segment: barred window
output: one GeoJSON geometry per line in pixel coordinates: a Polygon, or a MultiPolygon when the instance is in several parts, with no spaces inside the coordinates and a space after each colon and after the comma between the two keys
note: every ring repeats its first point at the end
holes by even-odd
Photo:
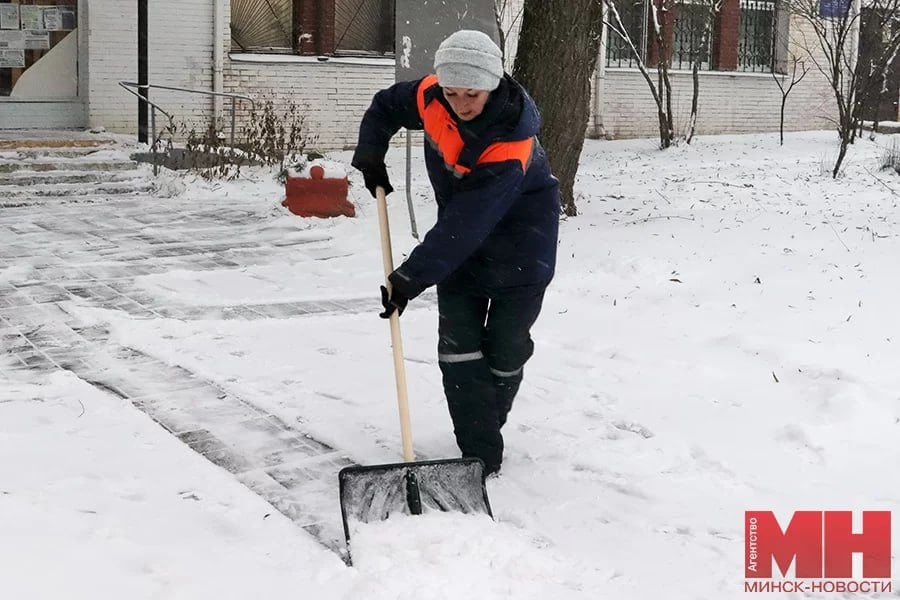
{"type": "Polygon", "coordinates": [[[701,70],[708,70],[713,68],[712,53],[712,39],[714,32],[714,14],[707,2],[697,3],[682,0],[678,2],[674,30],[672,65],[675,69],[691,69],[696,60],[701,70]]]}
{"type": "Polygon", "coordinates": [[[394,45],[394,0],[231,0],[231,37],[233,50],[251,52],[279,52],[309,54],[383,55],[392,53],[394,45]]]}
{"type": "Polygon", "coordinates": [[[233,50],[253,52],[274,51],[290,52],[293,48],[292,37],[292,0],[231,0],[231,32],[232,46],[233,50]]]}
{"type": "Polygon", "coordinates": [[[361,54],[366,53],[385,54],[393,52],[394,42],[394,0],[334,0],[335,9],[335,52],[342,53],[361,54]]]}
{"type": "MultiPolygon", "coordinates": [[[[622,25],[637,49],[640,53],[642,59],[646,59],[646,45],[645,41],[646,27],[649,17],[649,2],[642,0],[622,0],[615,3],[622,25]]],[[[607,37],[607,47],[606,66],[611,67],[635,67],[637,63],[633,52],[628,43],[617,33],[610,31],[607,37]]],[[[609,15],[610,22],[615,19],[609,15]]]]}
{"type": "Polygon", "coordinates": [[[774,65],[774,56],[776,21],[776,5],[775,0],[740,0],[740,21],[738,47],[738,70],[753,72],[772,72],[774,65]]]}
{"type": "MultiPolygon", "coordinates": [[[[714,16],[707,2],[694,3],[689,0],[678,0],[677,5],[672,44],[672,66],[676,69],[690,69],[694,58],[700,59],[700,69],[714,69],[712,58],[712,40],[715,33],[713,20],[714,16]]],[[[625,30],[641,55],[641,60],[646,60],[648,44],[648,24],[652,21],[650,13],[652,0],[618,0],[615,4],[625,30]]],[[[636,67],[636,60],[630,46],[616,33],[610,30],[608,37],[606,63],[607,67],[636,67]]]]}

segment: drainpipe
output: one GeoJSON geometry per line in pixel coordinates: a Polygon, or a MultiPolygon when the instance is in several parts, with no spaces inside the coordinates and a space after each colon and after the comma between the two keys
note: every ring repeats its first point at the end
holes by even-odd
{"type": "Polygon", "coordinates": [[[861,0],[853,0],[853,7],[849,17],[854,19],[851,25],[850,38],[850,64],[851,72],[856,70],[859,52],[861,19],[861,0]]]}
{"type": "MultiPolygon", "coordinates": [[[[217,93],[222,93],[224,88],[223,77],[224,49],[223,47],[224,43],[223,0],[213,0],[213,91],[217,93]]],[[[214,126],[218,127],[222,116],[222,96],[213,96],[213,112],[214,126]]]]}
{"type": "Polygon", "coordinates": [[[608,28],[604,25],[602,26],[601,41],[599,55],[596,60],[593,78],[592,103],[592,122],[588,132],[588,137],[592,139],[600,139],[606,136],[602,122],[601,109],[602,104],[601,99],[601,82],[605,75],[605,68],[606,46],[608,42],[608,28]]]}

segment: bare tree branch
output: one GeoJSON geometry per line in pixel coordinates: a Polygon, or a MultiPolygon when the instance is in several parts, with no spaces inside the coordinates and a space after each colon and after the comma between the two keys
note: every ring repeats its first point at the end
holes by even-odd
{"type": "Polygon", "coordinates": [[[784,128],[785,112],[787,97],[796,85],[802,81],[809,71],[809,67],[795,55],[791,54],[792,67],[790,84],[786,87],[778,73],[773,70],[772,75],[781,92],[782,97],[780,107],[780,126],[779,130],[780,140],[780,145],[784,144],[784,128]],[[798,64],[801,68],[802,72],[799,77],[797,75],[798,64]]]}
{"type": "Polygon", "coordinates": [[[893,62],[900,48],[900,27],[895,26],[900,20],[900,0],[868,0],[863,8],[865,15],[852,0],[841,0],[840,14],[833,16],[823,16],[818,0],[789,0],[791,11],[805,21],[815,33],[822,58],[822,64],[806,44],[811,60],[830,83],[837,105],[837,130],[840,137],[840,149],[832,173],[832,177],[837,177],[848,149],[861,125],[861,114],[868,101],[877,98],[883,85],[881,77],[893,62]],[[863,45],[872,52],[860,57],[860,49],[863,45]]]}
{"type": "Polygon", "coordinates": [[[614,0],[603,0],[612,19],[607,18],[605,22],[610,29],[626,43],[634,61],[650,90],[657,108],[660,144],[662,148],[670,147],[674,140],[674,136],[671,100],[671,86],[668,76],[668,53],[665,42],[664,23],[670,14],[668,8],[672,0],[650,0],[654,31],[648,38],[654,41],[659,59],[657,65],[657,82],[655,83],[643,59],[643,54],[638,49],[623,22],[614,0]]]}

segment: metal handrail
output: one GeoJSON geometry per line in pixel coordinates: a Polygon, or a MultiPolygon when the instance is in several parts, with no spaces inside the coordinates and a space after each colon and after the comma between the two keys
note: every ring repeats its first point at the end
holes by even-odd
{"type": "Polygon", "coordinates": [[[231,146],[234,146],[236,123],[236,106],[238,100],[250,102],[252,108],[255,108],[255,101],[252,97],[240,94],[193,89],[152,84],[142,84],[125,81],[117,82],[122,88],[148,103],[151,107],[151,125],[154,153],[158,140],[156,134],[156,113],[157,109],[169,119],[169,125],[174,126],[173,117],[158,105],[147,98],[146,91],[151,88],[201,94],[209,96],[225,97],[231,99],[231,146]],[[140,90],[145,90],[144,94],[140,94],[140,90]]]}
{"type": "Polygon", "coordinates": [[[136,83],[124,81],[119,81],[118,85],[130,93],[147,103],[152,108],[151,113],[151,118],[152,136],[153,142],[151,148],[155,151],[158,140],[156,136],[156,112],[157,110],[166,116],[169,120],[169,125],[174,126],[173,117],[159,106],[147,98],[146,94],[143,95],[137,91],[130,88],[133,87],[138,89],[151,87],[150,85],[144,86],[136,83]]]}

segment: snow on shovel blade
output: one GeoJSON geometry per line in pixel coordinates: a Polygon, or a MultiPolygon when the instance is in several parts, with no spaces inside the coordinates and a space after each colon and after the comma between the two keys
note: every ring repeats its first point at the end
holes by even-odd
{"type": "Polygon", "coordinates": [[[350,540],[350,523],[355,522],[365,523],[383,520],[396,513],[419,514],[433,510],[446,512],[479,513],[492,515],[484,481],[484,464],[477,458],[463,458],[367,466],[353,466],[342,469],[339,474],[339,488],[341,508],[345,535],[348,545],[350,540]]]}

